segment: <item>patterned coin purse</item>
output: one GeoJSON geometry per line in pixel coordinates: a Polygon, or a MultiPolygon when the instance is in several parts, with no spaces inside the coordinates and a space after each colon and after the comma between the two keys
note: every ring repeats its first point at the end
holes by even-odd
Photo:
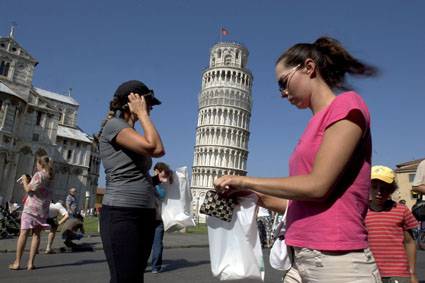
{"type": "Polygon", "coordinates": [[[213,190],[209,190],[206,194],[203,203],[200,208],[200,213],[215,217],[227,222],[231,222],[234,208],[235,204],[233,199],[228,199],[220,196],[217,192],[213,190]]]}

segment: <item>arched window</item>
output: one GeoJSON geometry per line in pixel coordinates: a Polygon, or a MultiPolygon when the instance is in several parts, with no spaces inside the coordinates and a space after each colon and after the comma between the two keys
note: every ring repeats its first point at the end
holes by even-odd
{"type": "Polygon", "coordinates": [[[224,59],[224,63],[225,65],[229,65],[231,62],[231,55],[226,55],[224,59]]]}
{"type": "Polygon", "coordinates": [[[3,76],[7,77],[8,75],[9,70],[10,66],[10,62],[5,61],[1,61],[0,66],[0,75],[3,76]]]}
{"type": "Polygon", "coordinates": [[[221,53],[222,53],[220,48],[217,52],[217,57],[220,58],[221,58],[221,53]]]}

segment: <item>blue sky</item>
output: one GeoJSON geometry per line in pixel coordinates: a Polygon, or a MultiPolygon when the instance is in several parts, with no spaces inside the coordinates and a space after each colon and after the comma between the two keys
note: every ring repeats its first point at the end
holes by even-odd
{"type": "MultiPolygon", "coordinates": [[[[224,40],[241,42],[250,50],[248,67],[253,73],[253,108],[251,120],[248,165],[248,174],[256,176],[286,176],[288,159],[311,114],[309,110],[299,111],[279,96],[274,76],[274,61],[286,49],[297,42],[311,42],[321,35],[329,35],[341,41],[353,55],[380,68],[380,77],[350,81],[367,102],[371,111],[374,149],[373,163],[391,166],[414,159],[425,157],[425,76],[422,68],[424,64],[425,33],[424,1],[324,1],[232,1],[216,0],[138,1],[134,0],[118,1],[84,0],[62,1],[45,0],[41,1],[1,0],[0,34],[7,37],[12,21],[17,23],[16,40],[39,61],[33,80],[35,86],[63,94],[72,86],[74,98],[80,102],[79,125],[86,132],[95,133],[107,111],[108,104],[117,86],[125,80],[138,79],[146,83],[164,103],[151,114],[165,143],[167,154],[162,160],[175,167],[192,165],[197,118],[198,96],[201,89],[201,72],[208,64],[210,48],[219,40],[220,27],[226,27],[230,33],[224,40]]],[[[104,184],[103,173],[99,185],[104,184]]]]}

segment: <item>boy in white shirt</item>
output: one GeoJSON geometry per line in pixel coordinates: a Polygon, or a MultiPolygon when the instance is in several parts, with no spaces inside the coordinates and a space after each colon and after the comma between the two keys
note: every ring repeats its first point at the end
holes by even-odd
{"type": "Polygon", "coordinates": [[[53,201],[50,204],[49,209],[49,213],[48,217],[47,222],[51,227],[48,235],[48,239],[47,246],[45,252],[47,254],[49,254],[54,253],[52,247],[53,242],[55,237],[58,226],[64,223],[69,217],[67,210],[64,208],[62,200],[55,203],[53,203],[53,201]],[[59,222],[58,220],[58,216],[61,215],[61,218],[59,222]]]}

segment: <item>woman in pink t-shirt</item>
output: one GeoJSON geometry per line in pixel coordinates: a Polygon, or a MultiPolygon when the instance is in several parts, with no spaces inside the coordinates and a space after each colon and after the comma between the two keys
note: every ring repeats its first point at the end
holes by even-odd
{"type": "MultiPolygon", "coordinates": [[[[214,182],[216,189],[225,195],[253,192],[259,196],[259,205],[280,212],[285,211],[286,199],[290,199],[287,216],[287,228],[285,239],[294,255],[292,271],[296,271],[304,282],[380,282],[379,275],[374,259],[368,248],[367,233],[364,222],[367,210],[370,181],[371,148],[370,117],[366,104],[355,91],[346,91],[336,96],[336,90],[346,90],[345,75],[370,76],[377,72],[374,68],[361,62],[349,54],[339,42],[329,37],[321,37],[313,43],[302,43],[294,45],[278,58],[275,70],[281,96],[300,109],[310,109],[313,115],[292,154],[289,163],[290,176],[281,178],[260,178],[236,176],[223,176],[214,182]]],[[[291,282],[288,277],[285,282],[291,282]]]]}
{"type": "Polygon", "coordinates": [[[34,269],[34,259],[38,249],[40,241],[40,234],[42,229],[49,229],[50,227],[47,223],[47,219],[49,210],[49,206],[51,198],[51,192],[49,188],[49,185],[53,177],[53,169],[50,160],[48,156],[42,156],[37,158],[37,171],[30,181],[25,174],[21,178],[21,183],[27,195],[25,199],[24,207],[21,220],[20,234],[17,243],[16,259],[13,263],[9,265],[9,269],[16,270],[20,269],[20,262],[26,243],[28,237],[32,230],[32,238],[29,257],[27,265],[27,269],[30,270],[34,269]]]}

